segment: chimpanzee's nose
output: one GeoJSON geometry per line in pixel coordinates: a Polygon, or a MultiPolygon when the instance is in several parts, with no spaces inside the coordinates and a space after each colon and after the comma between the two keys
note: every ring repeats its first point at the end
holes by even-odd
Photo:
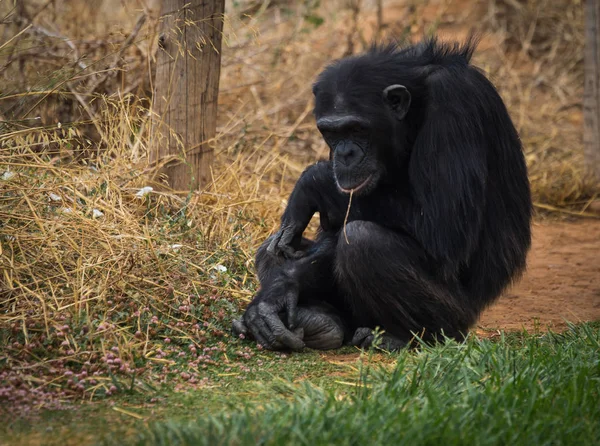
{"type": "Polygon", "coordinates": [[[362,152],[353,142],[347,141],[349,142],[341,142],[336,148],[335,154],[339,162],[343,164],[348,167],[358,163],[362,157],[362,152]]]}

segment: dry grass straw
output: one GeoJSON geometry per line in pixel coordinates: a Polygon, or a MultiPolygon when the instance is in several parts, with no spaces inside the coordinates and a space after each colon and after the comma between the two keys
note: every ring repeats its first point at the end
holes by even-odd
{"type": "MultiPolygon", "coordinates": [[[[64,15],[28,14],[14,31],[27,37],[7,42],[8,60],[3,74],[20,78],[0,96],[0,166],[0,261],[0,363],[19,374],[30,385],[50,385],[76,390],[59,368],[97,368],[99,379],[112,373],[141,376],[151,372],[146,363],[175,364],[170,357],[158,353],[168,336],[182,346],[220,345],[236,308],[250,299],[256,286],[252,268],[254,250],[276,227],[294,181],[307,164],[327,155],[327,148],[313,129],[310,86],[315,76],[327,62],[346,53],[345,36],[354,33],[354,51],[359,51],[374,32],[375,10],[355,10],[361,2],[352,2],[352,11],[344,10],[345,2],[328,2],[318,10],[308,4],[262,8],[255,17],[240,16],[236,8],[227,12],[213,182],[203,192],[180,195],[159,191],[136,197],[142,186],[157,186],[160,180],[145,164],[149,124],[147,107],[153,69],[154,27],[151,11],[141,12],[130,5],[120,22],[125,32],[108,37],[97,22],[79,13],[77,20],[69,15],[88,4],[81,2],[52,2],[64,15]],[[116,346],[122,359],[136,365],[129,370],[114,369],[102,362],[116,346]],[[347,29],[346,19],[358,14],[368,18],[356,21],[363,29],[347,29]],[[325,18],[325,26],[315,26],[316,18],[325,18]],[[44,29],[60,29],[49,37],[44,29]]],[[[495,29],[487,39],[498,44],[484,46],[476,61],[492,74],[524,138],[535,198],[549,206],[580,205],[595,194],[580,174],[582,69],[579,50],[582,44],[582,17],[571,2],[506,2],[495,0],[485,21],[495,29]],[[562,32],[547,32],[559,22],[562,32]]],[[[474,22],[463,22],[451,9],[464,10],[469,1],[390,5],[385,33],[417,37],[434,28],[468,30],[474,22]]],[[[104,380],[79,390],[91,394],[110,389],[104,380]]]]}

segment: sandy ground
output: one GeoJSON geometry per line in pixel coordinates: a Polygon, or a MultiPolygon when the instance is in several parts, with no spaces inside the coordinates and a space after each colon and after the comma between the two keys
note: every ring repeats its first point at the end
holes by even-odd
{"type": "Polygon", "coordinates": [[[503,294],[497,303],[484,312],[479,322],[477,332],[482,334],[492,329],[517,330],[524,328],[530,330],[536,327],[542,329],[551,328],[559,330],[565,326],[566,322],[577,322],[593,320],[600,320],[600,220],[589,219],[573,223],[544,222],[533,224],[533,245],[528,260],[527,270],[523,278],[503,294]]]}

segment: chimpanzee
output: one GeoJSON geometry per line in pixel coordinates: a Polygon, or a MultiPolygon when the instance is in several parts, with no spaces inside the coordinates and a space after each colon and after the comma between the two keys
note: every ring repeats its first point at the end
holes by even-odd
{"type": "Polygon", "coordinates": [[[240,321],[234,321],[233,333],[249,335],[267,349],[339,348],[344,342],[363,347],[371,346],[375,327],[383,329],[382,346],[390,350],[412,345],[416,335],[426,341],[462,339],[481,313],[524,269],[531,240],[530,225],[532,206],[526,166],[520,139],[503,102],[493,85],[470,61],[477,39],[470,38],[463,44],[442,43],[434,38],[401,49],[395,45],[375,46],[365,54],[342,59],[328,66],[319,76],[314,86],[316,125],[330,149],[330,157],[307,168],[298,179],[281,220],[281,228],[260,247],[255,260],[261,287],[240,321]],[[313,215],[319,212],[321,229],[314,242],[303,237],[303,233],[313,215]]]}

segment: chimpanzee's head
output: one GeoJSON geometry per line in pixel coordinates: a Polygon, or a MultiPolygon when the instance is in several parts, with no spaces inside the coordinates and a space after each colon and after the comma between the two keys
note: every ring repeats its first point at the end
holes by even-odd
{"type": "Polygon", "coordinates": [[[319,76],[314,86],[316,124],[329,147],[334,173],[338,188],[343,192],[365,195],[373,191],[388,171],[397,172],[398,170],[388,165],[401,157],[399,151],[407,150],[402,143],[406,138],[406,126],[405,119],[411,107],[411,91],[401,83],[401,73],[390,73],[389,65],[379,72],[373,54],[367,53],[366,55],[344,59],[326,68],[319,76]]]}

